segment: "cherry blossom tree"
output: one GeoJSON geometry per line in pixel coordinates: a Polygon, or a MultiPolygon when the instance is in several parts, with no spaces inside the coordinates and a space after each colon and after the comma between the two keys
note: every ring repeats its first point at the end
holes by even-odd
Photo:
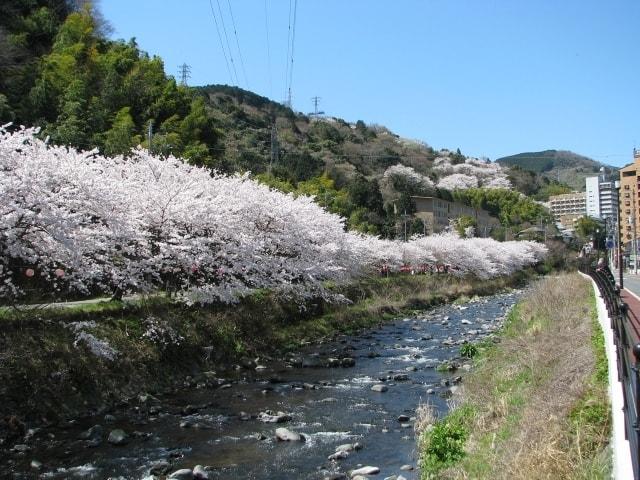
{"type": "MultiPolygon", "coordinates": [[[[32,128],[9,132],[0,128],[0,300],[16,303],[34,281],[51,291],[88,293],[169,292],[185,303],[234,302],[261,287],[299,298],[311,296],[332,297],[325,287],[326,280],[345,282],[381,269],[397,270],[406,265],[437,263],[456,265],[456,275],[475,275],[482,278],[509,273],[540,260],[545,247],[529,242],[497,242],[487,239],[461,239],[452,234],[412,239],[408,242],[391,241],[346,231],[344,219],[321,208],[309,197],[284,194],[252,180],[248,175],[228,176],[190,165],[174,157],[160,158],[138,148],[127,156],[105,157],[94,151],[85,152],[46,144],[32,128]]],[[[424,182],[414,171],[410,177],[424,182]]]]}

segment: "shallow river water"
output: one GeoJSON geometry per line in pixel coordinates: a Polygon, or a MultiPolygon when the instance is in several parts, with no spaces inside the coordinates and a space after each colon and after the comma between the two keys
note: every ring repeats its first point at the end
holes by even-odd
{"type": "Polygon", "coordinates": [[[407,479],[419,479],[415,434],[413,428],[415,409],[421,403],[430,403],[440,412],[446,412],[451,387],[466,374],[465,362],[459,358],[460,343],[484,338],[500,325],[508,310],[521,295],[518,291],[473,300],[462,305],[444,305],[354,336],[342,336],[330,343],[306,348],[289,361],[266,363],[263,368],[215,374],[223,379],[217,388],[186,389],[180,394],[143,401],[98,417],[83,419],[63,429],[43,429],[37,432],[27,453],[16,453],[1,462],[2,478],[29,478],[142,479],[148,476],[152,467],[160,462],[169,462],[168,472],[203,464],[210,479],[312,479],[337,478],[362,465],[376,466],[381,470],[376,479],[400,474],[407,479]],[[339,444],[360,442],[362,448],[337,461],[327,460],[339,444]],[[274,438],[275,429],[281,427],[303,434],[305,442],[281,442],[274,438]],[[129,442],[122,446],[111,445],[106,439],[110,431],[119,428],[130,434],[129,442]],[[286,413],[291,419],[283,423],[264,423],[258,416],[267,410],[286,413]],[[355,359],[353,367],[325,368],[326,362],[345,357],[355,359]],[[444,361],[453,359],[460,364],[459,370],[441,373],[435,368],[444,361]],[[95,424],[103,428],[93,442],[78,437],[95,424]],[[371,387],[381,383],[388,388],[383,392],[372,391],[371,387]],[[32,460],[43,463],[38,470],[31,466],[32,460]]]}

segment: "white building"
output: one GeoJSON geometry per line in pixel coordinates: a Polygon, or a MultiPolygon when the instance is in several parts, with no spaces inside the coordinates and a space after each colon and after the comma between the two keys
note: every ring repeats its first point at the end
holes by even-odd
{"type": "Polygon", "coordinates": [[[602,168],[599,176],[587,177],[585,181],[586,185],[586,214],[591,217],[604,220],[610,218],[614,221],[617,213],[618,201],[618,194],[612,177],[605,174],[602,168]]]}

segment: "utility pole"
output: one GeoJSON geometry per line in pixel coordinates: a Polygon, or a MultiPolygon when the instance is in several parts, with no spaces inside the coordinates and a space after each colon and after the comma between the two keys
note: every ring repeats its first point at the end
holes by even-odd
{"type": "Polygon", "coordinates": [[[621,220],[621,212],[622,206],[620,200],[620,191],[621,185],[620,181],[615,181],[614,185],[618,193],[618,204],[616,210],[616,219],[617,231],[616,235],[617,239],[617,259],[619,279],[619,285],[620,289],[623,289],[623,276],[622,253],[622,249],[621,245],[622,243],[621,220]]]}
{"type": "Polygon", "coordinates": [[[187,80],[190,78],[191,68],[188,64],[184,63],[178,67],[179,76],[180,80],[180,84],[186,86],[187,84],[187,80]]]}
{"type": "Polygon", "coordinates": [[[152,145],[153,125],[153,121],[151,120],[149,120],[148,129],[148,150],[150,154],[152,151],[152,145]]]}

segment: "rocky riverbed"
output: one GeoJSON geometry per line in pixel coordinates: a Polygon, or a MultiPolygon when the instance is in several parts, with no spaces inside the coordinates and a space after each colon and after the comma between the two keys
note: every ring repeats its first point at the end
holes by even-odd
{"type": "Polygon", "coordinates": [[[24,425],[16,427],[17,434],[0,445],[0,478],[35,478],[136,479],[151,478],[208,479],[375,478],[415,479],[419,477],[414,429],[414,412],[419,403],[432,403],[440,413],[447,411],[447,399],[462,381],[471,364],[460,356],[460,345],[492,337],[521,292],[513,292],[481,298],[459,305],[441,306],[354,336],[342,336],[329,343],[307,347],[283,359],[256,359],[228,372],[205,372],[196,378],[186,377],[181,387],[159,394],[148,394],[122,401],[118,408],[60,424],[35,428],[24,425]]]}

